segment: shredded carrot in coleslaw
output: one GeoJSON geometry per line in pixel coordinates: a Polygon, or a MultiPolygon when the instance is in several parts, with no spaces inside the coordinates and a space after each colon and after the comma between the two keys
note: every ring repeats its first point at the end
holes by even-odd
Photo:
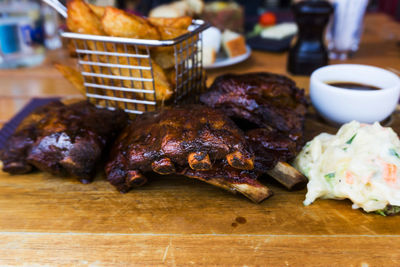
{"type": "Polygon", "coordinates": [[[354,176],[353,172],[349,171],[346,171],[346,183],[351,184],[355,183],[354,182],[354,176]]]}
{"type": "Polygon", "coordinates": [[[396,183],[397,177],[396,178],[397,170],[397,166],[393,164],[389,163],[385,163],[384,166],[383,173],[383,177],[386,182],[387,183],[392,185],[396,183]]]}

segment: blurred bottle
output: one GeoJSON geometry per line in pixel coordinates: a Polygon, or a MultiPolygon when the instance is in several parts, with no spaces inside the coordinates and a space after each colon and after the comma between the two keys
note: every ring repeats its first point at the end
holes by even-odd
{"type": "Polygon", "coordinates": [[[45,36],[43,26],[43,18],[41,14],[41,6],[39,1],[21,0],[14,0],[10,1],[0,1],[0,68],[13,68],[29,66],[33,66],[41,63],[44,59],[44,54],[45,50],[44,45],[45,36]]]}

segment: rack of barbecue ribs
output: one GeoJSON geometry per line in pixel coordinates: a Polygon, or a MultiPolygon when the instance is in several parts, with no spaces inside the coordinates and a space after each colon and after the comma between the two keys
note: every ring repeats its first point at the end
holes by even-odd
{"type": "Polygon", "coordinates": [[[122,192],[126,192],[135,187],[140,186],[147,182],[146,173],[152,171],[161,175],[178,174],[204,181],[208,183],[228,190],[235,193],[241,193],[257,203],[269,197],[272,193],[268,188],[257,181],[257,176],[251,171],[254,167],[254,155],[242,131],[226,116],[221,111],[200,105],[188,105],[144,114],[136,118],[129,126],[125,128],[116,141],[112,149],[110,157],[105,169],[108,181],[122,192]]]}
{"type": "Polygon", "coordinates": [[[220,110],[234,120],[242,130],[246,132],[246,138],[255,153],[255,172],[268,174],[290,189],[303,186],[306,182],[306,178],[286,162],[294,158],[303,145],[303,132],[307,103],[304,95],[304,91],[299,89],[292,80],[284,76],[265,72],[263,73],[250,73],[239,75],[230,74],[219,76],[212,84],[209,91],[200,96],[200,101],[207,106],[220,110]]]}
{"type": "Polygon", "coordinates": [[[84,101],[66,105],[59,101],[56,101],[37,109],[22,121],[17,129],[8,141],[5,147],[0,153],[0,158],[3,162],[3,170],[12,174],[21,174],[30,172],[35,168],[57,175],[69,175],[77,177],[81,182],[86,183],[90,182],[95,172],[96,166],[99,162],[106,147],[126,124],[128,118],[125,112],[121,110],[112,111],[98,108],[88,102],[84,101]]]}
{"type": "Polygon", "coordinates": [[[303,128],[307,104],[303,91],[297,88],[294,82],[283,76],[266,73],[252,73],[241,75],[224,75],[216,79],[208,92],[199,97],[203,105],[191,105],[177,106],[142,114],[129,124],[127,114],[121,110],[112,111],[105,109],[99,109],[88,102],[84,101],[69,105],[57,101],[40,108],[24,119],[0,153],[4,171],[14,174],[28,173],[35,168],[57,175],[67,175],[74,176],[84,183],[90,182],[101,158],[108,152],[107,148],[119,133],[111,148],[105,168],[107,180],[121,192],[126,192],[147,182],[146,174],[151,171],[163,175],[176,174],[200,180],[236,193],[241,193],[253,201],[258,203],[272,195],[272,191],[256,180],[262,174],[268,174],[290,189],[306,183],[305,177],[286,163],[297,154],[302,145],[303,128]]]}

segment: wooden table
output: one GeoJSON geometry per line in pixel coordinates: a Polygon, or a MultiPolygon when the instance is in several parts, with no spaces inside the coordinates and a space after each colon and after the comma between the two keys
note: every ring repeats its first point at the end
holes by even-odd
{"type": "MultiPolygon", "coordinates": [[[[276,192],[273,197],[257,205],[240,196],[236,196],[195,180],[176,177],[154,179],[142,188],[124,195],[117,192],[100,175],[92,184],[83,185],[73,179],[55,177],[41,173],[19,176],[11,176],[0,172],[0,265],[42,265],[89,266],[142,265],[237,265],[302,266],[306,265],[329,266],[400,266],[400,217],[384,217],[352,210],[349,201],[320,200],[308,207],[301,205],[306,191],[288,192],[272,181],[262,180],[276,192]]],[[[33,97],[45,97],[56,96],[79,97],[79,93],[52,68],[52,62],[65,61],[65,53],[58,51],[49,53],[48,61],[42,66],[30,69],[0,71],[0,123],[6,122],[33,97]]],[[[383,15],[367,15],[362,45],[355,57],[345,62],[375,65],[385,68],[400,69],[400,26],[383,15]]],[[[209,83],[218,75],[228,72],[267,71],[286,74],[286,54],[275,54],[255,51],[249,60],[236,66],[209,72],[209,83]]],[[[307,89],[309,81],[307,77],[293,77],[299,85],[307,89]]]]}

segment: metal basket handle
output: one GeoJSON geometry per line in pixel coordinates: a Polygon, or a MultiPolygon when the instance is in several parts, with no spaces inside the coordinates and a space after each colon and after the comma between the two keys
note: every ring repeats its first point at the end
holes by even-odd
{"type": "Polygon", "coordinates": [[[57,0],[42,0],[43,2],[47,4],[53,8],[60,14],[65,18],[67,18],[67,8],[61,3],[57,0]]]}

